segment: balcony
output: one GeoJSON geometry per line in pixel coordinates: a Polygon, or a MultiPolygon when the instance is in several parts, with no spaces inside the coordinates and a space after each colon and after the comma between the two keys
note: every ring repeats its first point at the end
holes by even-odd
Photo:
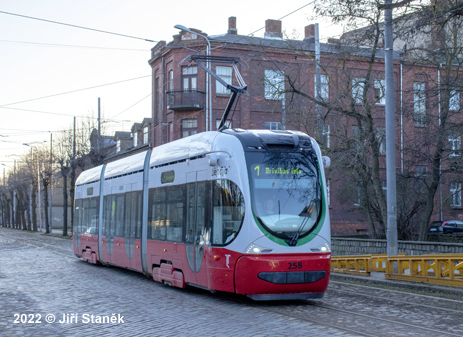
{"type": "Polygon", "coordinates": [[[197,90],[175,90],[171,91],[166,91],[167,97],[167,108],[171,110],[178,111],[193,111],[200,110],[204,109],[205,101],[205,92],[197,90]]]}

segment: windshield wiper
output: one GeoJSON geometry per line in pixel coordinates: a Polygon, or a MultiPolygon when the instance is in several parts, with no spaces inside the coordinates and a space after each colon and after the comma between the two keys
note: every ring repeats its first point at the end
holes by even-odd
{"type": "Polygon", "coordinates": [[[305,217],[298,229],[297,231],[287,243],[291,246],[295,246],[303,229],[307,223],[310,217],[312,216],[313,212],[319,209],[319,202],[321,202],[317,199],[318,200],[312,200],[309,205],[305,206],[303,210],[299,213],[299,216],[304,217],[305,217]]]}

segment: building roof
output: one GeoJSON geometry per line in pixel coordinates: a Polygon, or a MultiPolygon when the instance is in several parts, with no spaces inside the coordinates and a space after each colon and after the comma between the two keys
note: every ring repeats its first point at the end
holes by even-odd
{"type": "MultiPolygon", "coordinates": [[[[305,40],[294,40],[278,38],[258,37],[247,36],[232,34],[225,34],[223,35],[207,36],[211,42],[215,42],[231,44],[245,45],[258,46],[266,48],[285,49],[300,50],[310,52],[315,52],[315,38],[309,38],[305,40]]],[[[349,54],[363,57],[367,57],[371,56],[371,48],[367,47],[356,46],[339,43],[320,43],[320,49],[321,53],[336,54],[349,54]]],[[[378,48],[376,52],[376,58],[385,58],[385,53],[383,48],[378,48]]],[[[394,59],[401,59],[401,51],[394,51],[394,59]]]]}

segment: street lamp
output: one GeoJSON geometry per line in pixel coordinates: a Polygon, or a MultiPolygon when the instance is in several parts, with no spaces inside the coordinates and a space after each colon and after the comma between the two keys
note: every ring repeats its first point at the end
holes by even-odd
{"type": "MultiPolygon", "coordinates": [[[[208,72],[206,75],[206,131],[212,131],[212,105],[211,82],[211,76],[208,72]]],[[[182,25],[177,24],[173,28],[186,31],[192,34],[198,35],[202,37],[206,40],[207,44],[207,51],[206,49],[207,60],[206,65],[209,70],[211,70],[211,64],[210,59],[211,51],[211,47],[209,39],[206,36],[196,32],[194,32],[188,28],[182,25]]]]}

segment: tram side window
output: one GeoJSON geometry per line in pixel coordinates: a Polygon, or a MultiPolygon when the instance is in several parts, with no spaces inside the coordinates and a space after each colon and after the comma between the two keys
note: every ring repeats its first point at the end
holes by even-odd
{"type": "Polygon", "coordinates": [[[107,237],[113,237],[114,235],[115,228],[116,210],[116,196],[114,195],[107,195],[104,199],[104,208],[103,231],[103,235],[107,237]]]}
{"type": "Polygon", "coordinates": [[[118,194],[116,197],[116,207],[115,228],[115,236],[118,237],[123,237],[124,233],[124,223],[125,199],[125,195],[123,194],[118,194]]]}
{"type": "Polygon", "coordinates": [[[184,218],[184,190],[183,186],[179,185],[166,187],[167,191],[166,210],[166,217],[165,221],[167,236],[167,241],[182,241],[182,237],[184,218]]]}
{"type": "Polygon", "coordinates": [[[135,202],[134,210],[136,210],[135,225],[135,229],[134,236],[137,240],[141,238],[142,218],[142,208],[143,204],[142,197],[142,191],[137,191],[139,192],[135,192],[133,199],[135,202]]]}
{"type": "Polygon", "coordinates": [[[98,234],[99,220],[99,197],[94,197],[90,199],[90,223],[89,225],[91,229],[88,234],[98,234]]]}
{"type": "Polygon", "coordinates": [[[75,200],[74,222],[74,232],[75,234],[79,234],[83,233],[82,228],[82,199],[78,199],[80,200],[75,200]]]}
{"type": "Polygon", "coordinates": [[[176,186],[169,186],[150,190],[149,199],[149,217],[148,238],[155,240],[182,241],[183,234],[184,214],[184,185],[178,185],[176,186]]]}
{"type": "Polygon", "coordinates": [[[124,238],[134,238],[139,239],[141,236],[141,220],[142,212],[141,214],[142,202],[141,198],[142,196],[142,191],[137,191],[126,194],[125,207],[125,215],[124,238]]]}
{"type": "Polygon", "coordinates": [[[134,206],[133,198],[134,194],[132,193],[127,193],[126,197],[125,210],[125,221],[124,232],[123,236],[126,238],[130,238],[130,237],[134,236],[134,231],[135,227],[134,220],[134,213],[136,213],[136,209],[134,209],[135,204],[134,206]]]}
{"type": "Polygon", "coordinates": [[[231,242],[235,237],[241,227],[244,216],[245,205],[243,196],[238,186],[234,183],[228,180],[218,180],[214,182],[213,189],[213,195],[212,199],[213,203],[213,215],[212,242],[213,245],[225,245],[231,242]]]}
{"type": "Polygon", "coordinates": [[[149,217],[148,238],[155,240],[166,240],[166,188],[158,188],[156,189],[150,190],[149,197],[149,217]]]}

